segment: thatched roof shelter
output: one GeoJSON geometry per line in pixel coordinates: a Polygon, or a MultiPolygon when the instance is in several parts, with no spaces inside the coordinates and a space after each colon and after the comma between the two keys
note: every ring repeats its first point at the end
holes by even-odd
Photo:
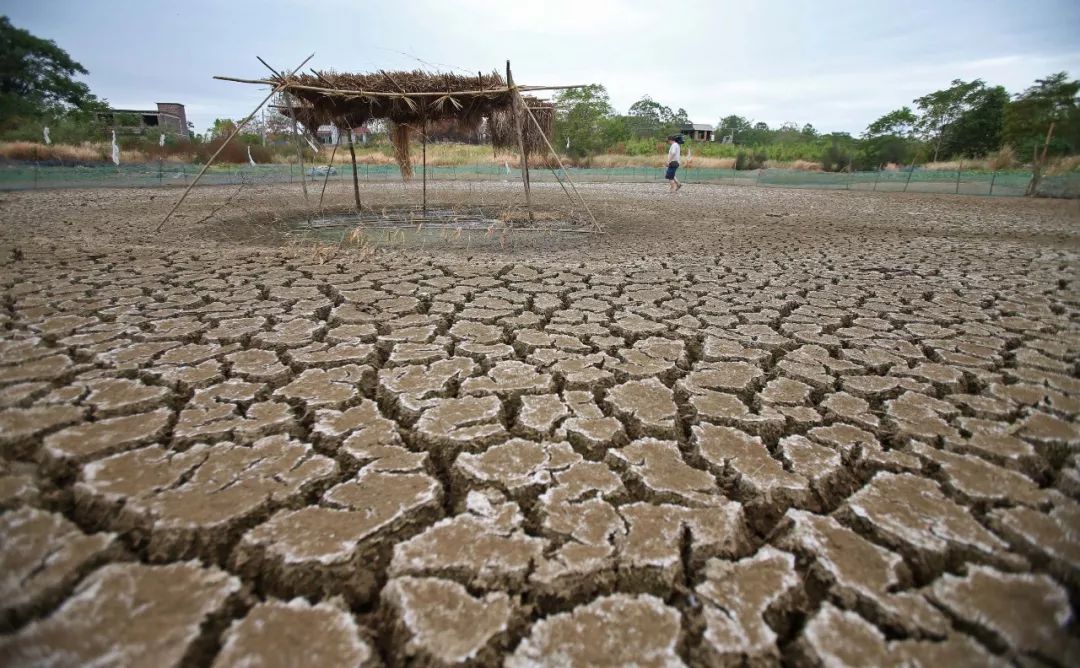
{"type": "MultiPolygon", "coordinates": [[[[494,145],[498,148],[519,148],[515,119],[514,100],[519,91],[536,87],[513,87],[497,72],[472,76],[414,70],[362,74],[321,71],[290,76],[277,75],[257,82],[273,85],[292,100],[281,111],[311,129],[323,124],[334,124],[340,127],[354,127],[372,120],[388,120],[391,124],[390,138],[395,148],[395,156],[405,178],[412,177],[412,168],[408,143],[414,134],[423,133],[427,123],[452,119],[461,127],[476,130],[486,117],[494,145]]],[[[530,96],[521,98],[537,120],[545,136],[550,137],[553,130],[554,106],[530,96]]],[[[546,139],[526,114],[522,119],[522,147],[526,155],[545,152],[546,139]]]]}
{"type": "Polygon", "coordinates": [[[374,119],[384,119],[397,124],[419,125],[424,122],[452,118],[469,121],[475,125],[495,111],[510,109],[514,96],[499,73],[469,76],[415,70],[364,74],[340,73],[328,71],[285,77],[271,77],[269,82],[277,85],[312,111],[314,119],[326,124],[342,120],[355,126],[374,119]]]}
{"type": "MultiPolygon", "coordinates": [[[[310,74],[299,73],[313,55],[284,75],[259,59],[274,75],[263,79],[245,79],[217,76],[221,80],[272,86],[271,92],[227,139],[226,144],[275,95],[285,95],[286,101],[282,113],[312,129],[326,123],[342,127],[355,127],[372,120],[388,120],[396,159],[405,179],[413,174],[408,144],[411,134],[418,131],[426,145],[428,123],[452,119],[461,126],[477,129],[486,117],[495,147],[518,148],[522,155],[522,178],[527,209],[532,220],[528,155],[549,149],[561,168],[562,162],[549,141],[555,115],[554,105],[522,94],[528,92],[574,88],[582,86],[516,86],[507,60],[505,80],[499,73],[469,75],[429,72],[420,70],[355,74],[312,70],[310,74]]],[[[598,231],[602,230],[564,168],[562,177],[555,175],[563,189],[569,184],[598,231]]],[[[358,212],[361,208],[355,156],[351,142],[349,148],[352,157],[354,194],[358,212]]],[[[205,171],[205,166],[166,218],[172,214],[205,171]]],[[[425,160],[423,198],[425,212],[427,208],[427,173],[425,160]]]]}

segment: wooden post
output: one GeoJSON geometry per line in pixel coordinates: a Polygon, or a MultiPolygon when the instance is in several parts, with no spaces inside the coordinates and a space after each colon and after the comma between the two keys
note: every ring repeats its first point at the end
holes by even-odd
{"type": "MultiPolygon", "coordinates": [[[[273,95],[283,88],[283,82],[272,90],[248,116],[236,126],[234,130],[207,162],[200,171],[193,181],[185,190],[181,197],[154,231],[159,231],[189,194],[191,190],[226,146],[240,131],[263,107],[269,101],[273,95]]],[[[314,53],[309,56],[288,75],[291,76],[305,65],[314,55],[314,53]]]]}
{"type": "Polygon", "coordinates": [[[959,192],[963,162],[962,157],[958,164],[957,176],[955,190],[954,194],[958,194],[959,192]]]}
{"type": "Polygon", "coordinates": [[[354,195],[357,213],[360,214],[362,209],[358,181],[358,176],[356,159],[353,141],[353,133],[350,123],[350,129],[349,148],[352,166],[352,171],[354,190],[354,195]]]}
{"type": "Polygon", "coordinates": [[[422,203],[422,210],[425,217],[427,212],[427,185],[426,170],[427,166],[426,159],[426,152],[427,136],[428,126],[426,112],[422,117],[422,203]]]}
{"type": "Polygon", "coordinates": [[[1042,172],[1045,161],[1049,143],[1052,137],[1056,122],[1051,122],[1046,137],[1041,155],[1033,167],[1033,174],[1025,196],[1035,196],[1042,176],[1042,172]]]}
{"type": "Polygon", "coordinates": [[[336,143],[333,148],[329,159],[326,173],[324,177],[324,182],[321,190],[318,208],[320,217],[322,215],[323,205],[323,201],[331,170],[333,169],[333,162],[338,146],[336,143]]]}
{"type": "Polygon", "coordinates": [[[903,189],[903,192],[906,192],[910,183],[915,165],[915,160],[913,157],[913,162],[909,167],[909,171],[908,176],[903,189]]]}
{"type": "Polygon", "coordinates": [[[994,185],[996,180],[996,177],[997,171],[993,172],[988,195],[992,196],[993,192],[994,185]]]}
{"type": "MultiPolygon", "coordinates": [[[[522,109],[525,105],[522,102],[513,82],[512,74],[509,59],[506,63],[506,72],[507,86],[512,90],[512,109],[514,117],[516,131],[522,163],[522,176],[526,199],[526,207],[530,222],[535,221],[531,207],[531,198],[528,161],[524,143],[522,109]]],[[[526,110],[531,116],[531,111],[526,110]]]]}
{"type": "Polygon", "coordinates": [[[307,219],[310,224],[311,219],[311,210],[309,196],[306,181],[306,176],[304,172],[304,164],[297,121],[294,114],[292,121],[293,134],[300,167],[300,174],[302,189],[308,214],[307,219]]]}

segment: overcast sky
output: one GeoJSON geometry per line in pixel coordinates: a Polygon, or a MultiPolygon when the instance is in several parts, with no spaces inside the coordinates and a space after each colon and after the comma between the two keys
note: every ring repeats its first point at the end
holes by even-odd
{"type": "Polygon", "coordinates": [[[254,57],[258,54],[277,68],[292,68],[314,50],[313,67],[346,71],[431,67],[468,72],[501,68],[509,57],[518,84],[603,83],[619,113],[646,94],[673,108],[684,107],[694,122],[715,124],[724,114],[739,114],[775,126],[784,122],[811,123],[819,130],[861,132],[870,121],[956,79],[980,78],[1018,93],[1038,78],[1063,69],[1080,77],[1080,3],[1076,0],[910,0],[906,2],[795,0],[720,2],[637,0],[405,0],[394,3],[338,0],[234,0],[227,2],[196,0],[2,0],[0,8],[16,26],[55,41],[90,71],[87,80],[93,92],[120,108],[152,108],[157,101],[183,102],[199,133],[217,117],[242,118],[265,94],[257,87],[212,80],[214,74],[257,78],[267,73],[254,57]]]}

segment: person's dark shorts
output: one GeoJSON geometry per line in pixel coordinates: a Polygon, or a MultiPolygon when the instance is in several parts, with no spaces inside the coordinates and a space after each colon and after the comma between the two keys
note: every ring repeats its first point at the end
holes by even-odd
{"type": "Polygon", "coordinates": [[[678,162],[673,161],[669,163],[665,176],[665,180],[671,180],[675,179],[676,170],[680,167],[678,162]]]}

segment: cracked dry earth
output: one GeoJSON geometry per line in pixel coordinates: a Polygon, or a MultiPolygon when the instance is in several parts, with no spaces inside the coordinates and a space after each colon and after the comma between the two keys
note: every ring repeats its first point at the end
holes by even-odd
{"type": "MultiPolygon", "coordinates": [[[[152,230],[173,198],[142,191],[20,193],[0,202],[3,307],[0,352],[0,665],[558,665],[1077,665],[1080,579],[1080,340],[1075,203],[712,188],[665,200],[636,185],[585,188],[610,232],[602,239],[526,242],[518,249],[382,251],[370,258],[341,253],[325,262],[242,226],[298,191],[281,188],[248,193],[209,221],[231,190],[198,190],[185,215],[159,237],[152,230]]],[[[495,183],[482,193],[490,200],[517,196],[495,183]]],[[[402,196],[370,188],[369,201],[402,196]]],[[[478,194],[443,190],[449,200],[478,194]]]]}

